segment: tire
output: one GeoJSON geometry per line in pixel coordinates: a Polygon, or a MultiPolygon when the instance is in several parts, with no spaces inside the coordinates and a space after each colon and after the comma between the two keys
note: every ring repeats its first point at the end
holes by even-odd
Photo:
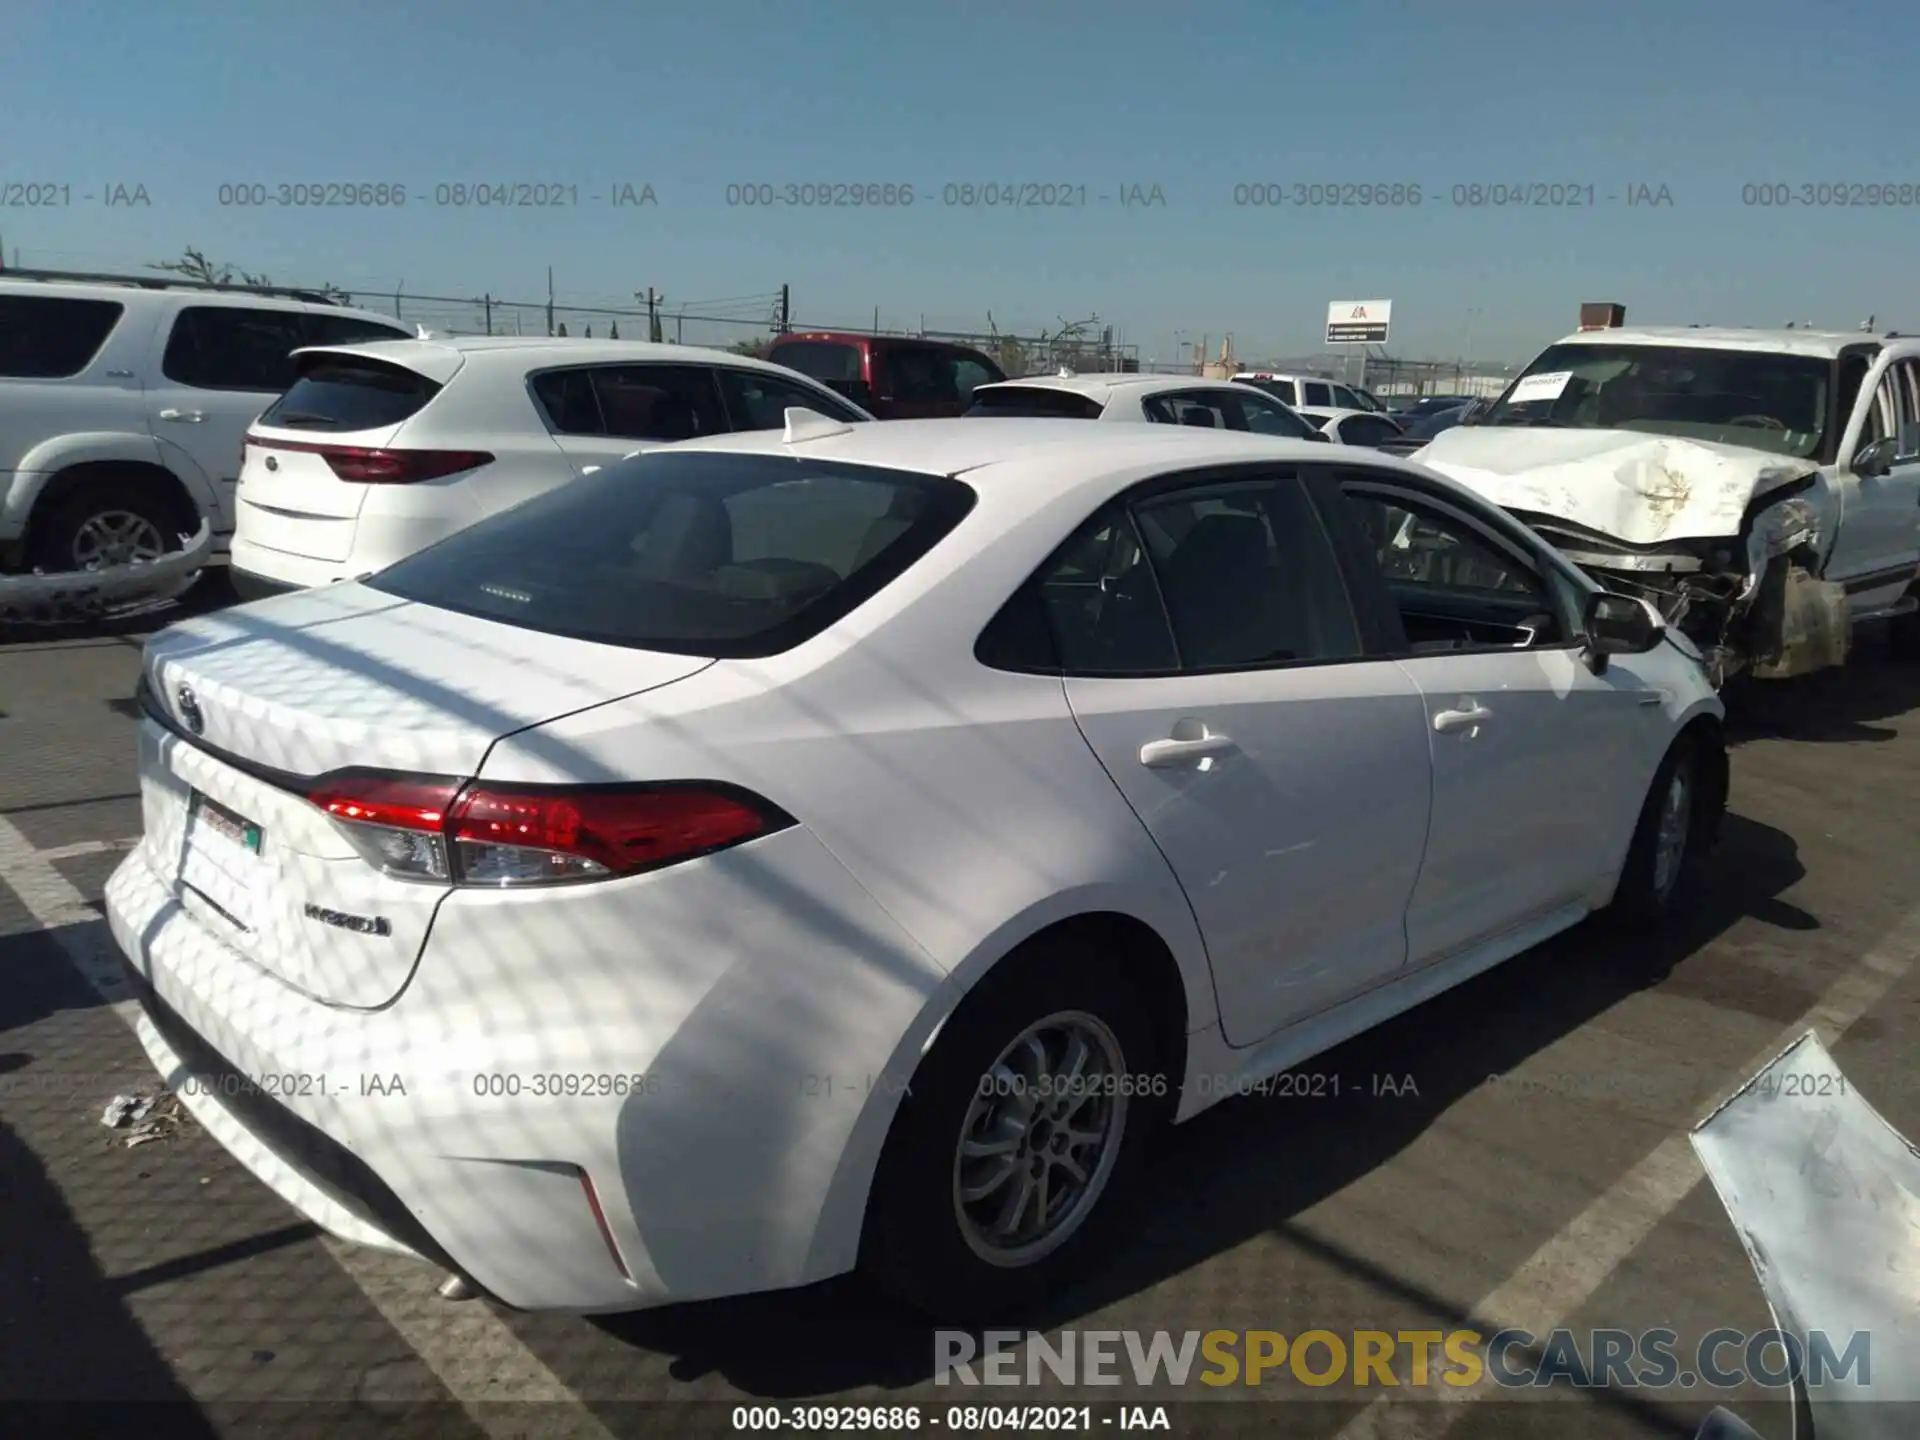
{"type": "Polygon", "coordinates": [[[175,498],[154,484],[130,478],[93,479],[55,500],[49,512],[35,519],[27,560],[28,567],[55,574],[137,559],[152,559],[182,549],[180,534],[182,523],[175,498]]]}
{"type": "Polygon", "coordinates": [[[1697,900],[1707,855],[1711,848],[1724,800],[1715,768],[1708,764],[1704,740],[1693,735],[1682,735],[1669,751],[1649,788],[1607,918],[1621,929],[1643,932],[1658,929],[1697,900]],[[1673,835],[1666,825],[1677,782],[1685,789],[1685,818],[1680,827],[1678,855],[1672,852],[1673,835]],[[1670,843],[1663,855],[1663,833],[1670,843]]]}
{"type": "Polygon", "coordinates": [[[1895,617],[1888,623],[1887,634],[1888,653],[1891,658],[1902,661],[1920,661],[1920,610],[1895,617]]]}
{"type": "Polygon", "coordinates": [[[1168,1073],[1152,1011],[1139,991],[1117,974],[1113,957],[1077,940],[1049,942],[1008,959],[962,1002],[919,1067],[892,1127],[879,1167],[863,1239],[863,1265],[880,1284],[928,1316],[957,1324],[989,1323],[1027,1313],[1038,1298],[1058,1290],[1109,1235],[1138,1176],[1146,1150],[1174,1111],[1181,1077],[1168,1073]],[[984,1182],[1001,1163],[998,1155],[961,1162],[963,1130],[1016,1146],[1015,1157],[1038,1139],[1052,1156],[1071,1143],[1059,1129],[1060,1109],[1022,1128],[1018,1116],[1038,1104],[1073,1109],[1074,1128],[1107,1136],[1078,1149],[1083,1188],[1065,1167],[1045,1164],[1056,1222],[1041,1232],[1029,1200],[1018,1219],[1032,1231],[1024,1246],[992,1244],[993,1203],[1020,1181],[1017,1168],[986,1199],[962,1206],[959,1177],[984,1182]],[[1084,1039],[1090,1057],[1080,1085],[1040,1083],[1006,1084],[1027,1071],[1023,1035],[1046,1022],[1042,1047],[1059,1056],[1072,1035],[1084,1039]],[[1017,1045],[1022,1052],[1004,1072],[994,1068],[1017,1045]]]}

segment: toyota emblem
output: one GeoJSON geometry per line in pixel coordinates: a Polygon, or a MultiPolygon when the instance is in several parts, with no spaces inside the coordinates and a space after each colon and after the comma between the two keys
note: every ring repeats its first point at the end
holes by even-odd
{"type": "Polygon", "coordinates": [[[177,707],[184,722],[195,736],[204,734],[205,720],[196,697],[191,688],[181,684],[176,693],[177,707]]]}

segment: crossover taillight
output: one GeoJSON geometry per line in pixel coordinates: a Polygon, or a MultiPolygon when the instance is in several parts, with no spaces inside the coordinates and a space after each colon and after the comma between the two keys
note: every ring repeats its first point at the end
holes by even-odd
{"type": "Polygon", "coordinates": [[[402,484],[417,483],[456,474],[491,463],[495,457],[489,452],[457,450],[373,448],[310,442],[255,439],[251,442],[267,449],[315,454],[324,460],[339,479],[358,483],[379,484],[402,484]]]}
{"type": "Polygon", "coordinates": [[[369,771],[345,771],[320,779],[307,798],[333,818],[363,857],[390,875],[423,881],[492,887],[592,880],[634,874],[714,852],[788,826],[793,820],[766,800],[732,786],[708,782],[679,782],[621,786],[556,787],[476,782],[369,771]]]}

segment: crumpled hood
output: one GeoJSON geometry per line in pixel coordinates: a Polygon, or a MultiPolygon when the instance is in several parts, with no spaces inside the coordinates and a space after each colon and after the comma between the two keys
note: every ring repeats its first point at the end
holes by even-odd
{"type": "Polygon", "coordinates": [[[1409,459],[1438,471],[1505,509],[1553,516],[1638,546],[1680,539],[1736,536],[1753,497],[1819,471],[1816,463],[1728,445],[1625,431],[1466,426],[1445,431],[1409,459]]]}

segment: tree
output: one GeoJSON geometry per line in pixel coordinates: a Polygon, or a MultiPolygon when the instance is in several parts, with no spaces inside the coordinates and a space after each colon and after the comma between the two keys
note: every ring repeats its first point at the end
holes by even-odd
{"type": "Polygon", "coordinates": [[[748,339],[735,342],[728,347],[731,353],[763,359],[767,358],[771,345],[770,341],[763,339],[748,339]]]}
{"type": "MultiPolygon", "coordinates": [[[[269,288],[274,282],[265,275],[239,270],[231,263],[215,263],[196,247],[188,246],[180,259],[170,261],[149,263],[146,268],[178,275],[188,280],[219,286],[237,285],[269,288]]],[[[352,296],[330,282],[316,287],[292,287],[314,292],[335,300],[348,301],[352,296]]]]}

